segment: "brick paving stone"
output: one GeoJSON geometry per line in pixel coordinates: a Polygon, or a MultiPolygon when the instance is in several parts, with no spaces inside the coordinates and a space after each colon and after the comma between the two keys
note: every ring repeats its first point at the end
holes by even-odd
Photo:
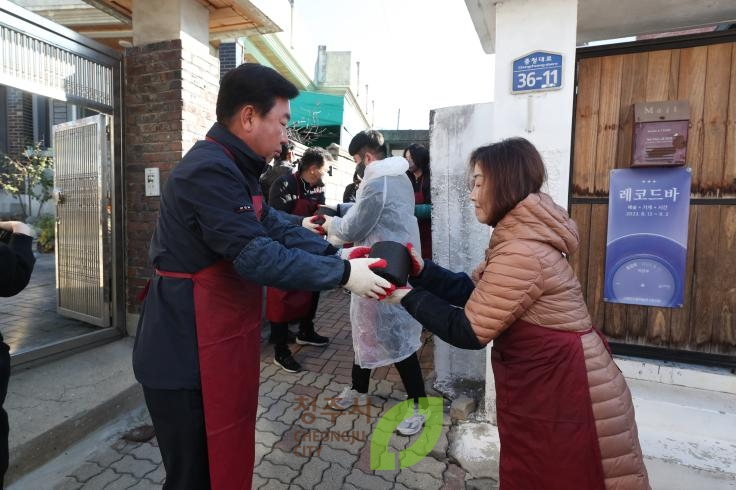
{"type": "Polygon", "coordinates": [[[283,434],[282,438],[274,445],[274,448],[279,449],[285,452],[289,453],[293,452],[294,447],[301,445],[301,440],[304,434],[305,429],[299,426],[294,426],[283,434]]]}
{"type": "Polygon", "coordinates": [[[139,480],[134,477],[130,475],[125,474],[105,487],[105,490],[124,490],[137,484],[139,480]]]}
{"type": "Polygon", "coordinates": [[[297,476],[298,472],[288,466],[279,465],[275,465],[271,462],[266,460],[265,455],[264,458],[254,471],[263,478],[270,479],[276,479],[283,483],[287,484],[297,476]]]}
{"type": "Polygon", "coordinates": [[[263,414],[261,418],[266,419],[273,421],[278,421],[280,422],[283,416],[287,409],[293,409],[293,405],[288,400],[281,399],[271,406],[268,411],[263,414]]]}
{"type": "Polygon", "coordinates": [[[255,447],[255,460],[254,465],[257,466],[262,460],[264,456],[272,451],[272,446],[268,446],[258,442],[256,442],[255,447]]]}
{"type": "Polygon", "coordinates": [[[266,479],[261,477],[257,474],[253,473],[252,483],[252,487],[251,485],[252,490],[258,490],[262,488],[266,488],[264,486],[269,481],[266,479]]]}
{"type": "Polygon", "coordinates": [[[265,395],[273,399],[278,400],[282,400],[288,391],[294,384],[292,383],[276,383],[274,387],[270,392],[265,395]]]}
{"type": "Polygon", "coordinates": [[[370,443],[368,442],[361,448],[359,458],[353,468],[358,469],[367,474],[379,476],[385,480],[390,482],[394,482],[399,472],[398,468],[391,470],[370,470],[370,443]]]}
{"type": "Polygon", "coordinates": [[[262,431],[271,432],[277,436],[277,440],[281,438],[285,432],[289,430],[290,426],[283,423],[277,420],[271,420],[265,417],[265,413],[264,416],[256,421],[256,429],[258,432],[262,431]]]}
{"type": "Polygon", "coordinates": [[[151,461],[145,460],[140,460],[135,458],[131,455],[126,455],[125,457],[111,465],[111,468],[118,474],[127,473],[132,475],[139,479],[143,478],[148,473],[149,473],[155,469],[157,465],[154,465],[151,461]]]}
{"type": "Polygon", "coordinates": [[[459,466],[453,463],[448,463],[447,468],[443,476],[443,482],[442,490],[465,490],[465,481],[466,471],[459,466]]]}
{"type": "Polygon", "coordinates": [[[288,392],[293,395],[295,400],[300,396],[304,397],[313,398],[318,398],[322,391],[320,388],[314,386],[298,385],[294,385],[289,388],[288,392]]]}
{"type": "MultiPolygon", "coordinates": [[[[93,462],[86,462],[78,468],[73,471],[69,476],[75,479],[80,483],[84,483],[89,480],[93,477],[102,473],[106,468],[97,464],[93,462]]],[[[122,454],[119,458],[122,459],[122,454]]]]}
{"type": "Polygon", "coordinates": [[[160,490],[162,486],[154,484],[147,480],[140,480],[139,482],[127,490],[160,490]]]}
{"type": "Polygon", "coordinates": [[[415,472],[412,467],[402,469],[398,476],[396,481],[406,486],[411,489],[418,490],[439,490],[443,484],[443,482],[440,478],[439,480],[426,473],[415,472]]]}
{"type": "Polygon", "coordinates": [[[311,384],[312,387],[319,389],[321,393],[324,393],[325,388],[332,382],[333,376],[329,374],[322,374],[317,377],[311,384]]]}
{"type": "Polygon", "coordinates": [[[64,477],[62,481],[57,484],[53,488],[53,490],[78,490],[82,488],[83,484],[79,482],[75,479],[71,477],[64,477]]]}
{"type": "Polygon", "coordinates": [[[330,490],[343,489],[344,480],[351,471],[351,470],[335,463],[331,463],[327,469],[324,472],[322,476],[322,482],[314,487],[314,490],[330,490]]]}
{"type": "MultiPolygon", "coordinates": [[[[88,458],[88,461],[95,463],[102,468],[109,466],[113,463],[123,458],[124,454],[119,453],[111,448],[104,450],[98,451],[88,458]]],[[[155,449],[158,451],[158,448],[155,449]]],[[[160,460],[160,454],[159,457],[160,460]]]]}
{"type": "Polygon", "coordinates": [[[298,485],[305,489],[312,489],[322,482],[323,474],[326,469],[330,467],[329,463],[317,457],[313,458],[304,465],[296,479],[292,481],[292,485],[298,485]]]}
{"type": "Polygon", "coordinates": [[[299,383],[293,383],[295,384],[299,384],[305,386],[312,386],[317,379],[319,378],[320,374],[321,373],[315,372],[305,372],[301,378],[299,383]]]}
{"type": "Polygon", "coordinates": [[[443,475],[447,468],[447,464],[430,457],[425,457],[410,467],[414,471],[418,473],[424,473],[428,474],[436,480],[442,481],[443,475]]]}
{"type": "Polygon", "coordinates": [[[270,479],[262,488],[265,490],[300,490],[302,489],[292,487],[290,484],[285,484],[280,481],[276,479],[270,479]]]}
{"type": "Polygon", "coordinates": [[[136,459],[142,460],[146,460],[151,462],[155,465],[162,464],[161,454],[159,448],[155,446],[148,444],[143,444],[129,453],[132,456],[136,459]]]}
{"type": "Polygon", "coordinates": [[[449,447],[449,440],[448,435],[449,431],[449,427],[443,426],[438,440],[430,452],[429,456],[435,459],[443,460],[447,457],[447,451],[449,447]]]}
{"type": "Polygon", "coordinates": [[[285,468],[289,468],[293,470],[298,474],[306,463],[307,459],[292,452],[286,452],[276,448],[266,455],[265,455],[261,463],[262,466],[265,463],[270,463],[277,467],[285,468]]]}
{"type": "Polygon", "coordinates": [[[344,468],[352,468],[357,459],[357,453],[354,454],[344,450],[333,448],[323,443],[320,455],[321,458],[334,464],[338,464],[344,468]]]}
{"type": "Polygon", "coordinates": [[[108,484],[118,479],[121,475],[117,473],[112,469],[108,468],[101,473],[88,480],[82,487],[82,489],[87,490],[98,490],[104,488],[108,484]]]}
{"type": "Polygon", "coordinates": [[[277,383],[270,379],[268,379],[264,381],[262,380],[259,387],[259,399],[265,395],[269,394],[275,387],[277,383]]]}
{"type": "Polygon", "coordinates": [[[381,489],[390,490],[393,486],[393,481],[389,482],[380,476],[366,474],[355,468],[347,477],[345,481],[347,484],[351,484],[360,489],[373,490],[383,490],[381,489]]]}
{"type": "Polygon", "coordinates": [[[162,485],[164,481],[166,476],[165,471],[163,464],[159,464],[155,470],[145,475],[145,478],[155,484],[162,485]]]}

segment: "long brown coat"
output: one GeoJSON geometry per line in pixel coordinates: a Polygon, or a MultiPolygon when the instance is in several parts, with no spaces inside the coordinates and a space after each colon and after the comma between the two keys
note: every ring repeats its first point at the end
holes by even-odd
{"type": "MultiPolygon", "coordinates": [[[[576,225],[562,208],[556,205],[548,194],[531,194],[506,215],[494,229],[485,262],[473,274],[476,287],[465,307],[466,314],[477,337],[483,343],[490,342],[519,320],[551,329],[583,333],[591,328],[591,320],[581,292],[581,287],[566,258],[577,249],[579,241],[576,225]]],[[[625,490],[650,489],[639,443],[632,400],[626,382],[598,334],[591,332],[579,337],[582,345],[606,488],[625,490]]]]}

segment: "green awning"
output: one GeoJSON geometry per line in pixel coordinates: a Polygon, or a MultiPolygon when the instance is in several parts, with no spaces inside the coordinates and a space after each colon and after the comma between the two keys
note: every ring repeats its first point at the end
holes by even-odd
{"type": "Polygon", "coordinates": [[[295,99],[291,100],[291,119],[290,126],[302,127],[309,126],[341,126],[343,119],[344,97],[339,95],[335,95],[313,92],[302,91],[295,99]]]}

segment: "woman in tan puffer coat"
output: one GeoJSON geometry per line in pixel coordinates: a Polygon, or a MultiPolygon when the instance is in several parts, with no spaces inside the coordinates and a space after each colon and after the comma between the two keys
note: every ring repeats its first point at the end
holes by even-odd
{"type": "Polygon", "coordinates": [[[476,149],[471,156],[472,188],[471,198],[478,220],[495,228],[484,261],[470,279],[466,273],[453,273],[412,253],[412,290],[399,289],[386,301],[399,302],[428,329],[453,346],[477,350],[494,340],[491,356],[496,386],[498,427],[501,441],[500,489],[533,489],[586,490],[590,489],[641,490],[650,489],[639,443],[631,396],[626,382],[613,360],[605,337],[593,327],[578,282],[566,258],[578,248],[579,239],[576,225],[550,197],[539,190],[547,177],[543,162],[536,148],[524,138],[514,138],[476,149]]]}

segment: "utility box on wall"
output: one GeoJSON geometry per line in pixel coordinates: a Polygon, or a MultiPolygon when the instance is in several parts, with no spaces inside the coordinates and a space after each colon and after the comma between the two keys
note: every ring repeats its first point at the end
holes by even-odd
{"type": "Polygon", "coordinates": [[[634,109],[635,117],[634,132],[633,136],[632,167],[642,167],[663,166],[668,167],[685,165],[686,161],[689,118],[689,106],[688,101],[666,101],[658,102],[636,103],[634,109]]]}

